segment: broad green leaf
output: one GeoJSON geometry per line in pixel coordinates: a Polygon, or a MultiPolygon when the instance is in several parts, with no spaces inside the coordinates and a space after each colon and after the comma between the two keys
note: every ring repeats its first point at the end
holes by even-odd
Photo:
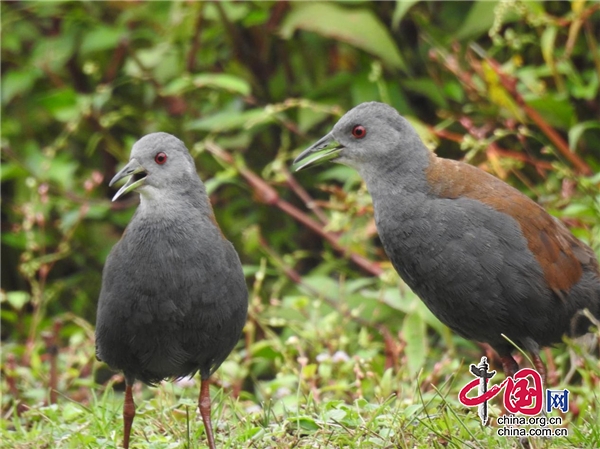
{"type": "Polygon", "coordinates": [[[160,91],[164,95],[178,95],[195,88],[203,88],[205,87],[226,90],[246,96],[251,93],[251,88],[248,82],[239,77],[227,74],[215,74],[208,73],[195,76],[192,78],[188,76],[182,76],[174,79],[170,82],[160,91]]]}
{"type": "Polygon", "coordinates": [[[431,78],[421,78],[417,79],[408,79],[402,81],[402,86],[407,89],[418,93],[428,98],[442,108],[447,108],[448,104],[442,92],[442,88],[435,83],[431,78]]]}
{"type": "Polygon", "coordinates": [[[290,39],[295,31],[299,29],[311,31],[326,37],[350,44],[380,58],[385,63],[392,67],[405,69],[405,64],[394,41],[384,25],[369,9],[345,8],[334,3],[316,2],[314,3],[292,3],[293,9],[286,17],[281,27],[280,32],[284,39],[290,39]]]}
{"type": "Polygon", "coordinates": [[[57,90],[50,91],[43,96],[38,100],[38,105],[44,108],[54,117],[59,121],[68,121],[77,115],[78,109],[77,104],[78,100],[78,96],[74,89],[70,88],[57,90]]]}
{"type": "Polygon", "coordinates": [[[15,97],[22,94],[27,94],[33,86],[36,80],[44,74],[41,69],[28,67],[26,70],[18,71],[8,71],[2,78],[1,100],[3,106],[7,104],[15,97]]]}
{"type": "Polygon", "coordinates": [[[19,310],[28,302],[30,301],[31,296],[28,292],[24,291],[11,291],[6,293],[6,300],[14,309],[19,310]]]}
{"type": "Polygon", "coordinates": [[[298,126],[301,131],[305,133],[309,130],[315,125],[325,120],[330,115],[324,111],[320,111],[309,108],[300,108],[298,112],[298,126]]]}
{"type": "Polygon", "coordinates": [[[56,37],[47,37],[38,42],[33,51],[31,62],[36,67],[45,71],[49,70],[58,71],[62,69],[69,58],[71,58],[75,50],[77,40],[75,35],[71,33],[67,33],[56,37]]]}
{"type": "Polygon", "coordinates": [[[161,89],[161,94],[165,96],[179,95],[189,90],[191,90],[193,85],[190,76],[185,76],[178,77],[170,81],[165,87],[161,89]]]}
{"type": "Polygon", "coordinates": [[[3,161],[1,170],[0,175],[0,181],[5,182],[12,179],[24,178],[27,174],[27,172],[21,164],[10,162],[5,162],[3,161]]]}
{"type": "Polygon", "coordinates": [[[594,210],[589,205],[578,203],[573,203],[575,204],[570,204],[561,211],[561,215],[565,217],[583,218],[586,217],[594,217],[594,210]]]}
{"type": "Polygon", "coordinates": [[[227,74],[201,74],[193,77],[193,84],[197,87],[211,87],[218,88],[238,93],[245,96],[249,95],[251,92],[251,87],[247,81],[239,77],[227,74]]]}
{"type": "Polygon", "coordinates": [[[302,429],[306,431],[316,431],[320,429],[320,427],[312,417],[308,416],[300,416],[296,417],[289,417],[288,420],[290,426],[297,426],[302,429]]]}
{"type": "Polygon", "coordinates": [[[98,26],[98,27],[90,31],[84,35],[82,43],[81,42],[80,52],[84,55],[92,52],[113,49],[117,46],[121,38],[124,34],[124,30],[107,26],[98,26]]]}
{"type": "Polygon", "coordinates": [[[495,17],[494,11],[499,2],[497,1],[477,1],[472,6],[461,27],[456,34],[456,37],[460,39],[473,38],[478,36],[490,30],[490,29],[494,23],[495,17]]]}
{"type": "Polygon", "coordinates": [[[174,46],[167,42],[163,42],[155,46],[145,49],[138,50],[136,54],[136,58],[127,59],[124,69],[127,75],[136,78],[143,78],[147,76],[146,71],[151,71],[160,83],[164,83],[171,79],[181,75],[183,68],[183,62],[179,56],[179,52],[174,46]]]}
{"type": "Polygon", "coordinates": [[[246,19],[249,13],[249,5],[245,2],[230,2],[226,1],[224,2],[220,2],[218,7],[210,2],[207,3],[204,13],[207,20],[214,21],[221,23],[222,19],[219,8],[224,14],[229,22],[236,22],[246,19]]]}
{"type": "Polygon", "coordinates": [[[524,96],[527,104],[532,107],[541,114],[544,119],[552,126],[566,130],[570,128],[576,120],[576,116],[574,108],[568,98],[562,97],[558,95],[549,95],[544,97],[530,98],[524,96]]]}
{"type": "MultiPolygon", "coordinates": [[[[471,8],[461,27],[456,34],[457,39],[468,39],[475,38],[489,31],[494,24],[495,20],[500,20],[502,25],[517,20],[519,16],[514,10],[508,7],[503,9],[504,14],[499,16],[496,8],[500,2],[496,1],[481,0],[474,3],[471,8]]],[[[535,2],[527,2],[529,6],[535,2]]]]}

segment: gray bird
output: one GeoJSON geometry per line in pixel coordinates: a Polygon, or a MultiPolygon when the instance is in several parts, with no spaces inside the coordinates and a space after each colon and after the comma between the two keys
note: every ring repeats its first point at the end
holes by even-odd
{"type": "Polygon", "coordinates": [[[247,316],[248,294],[240,260],[233,246],[223,235],[217,223],[204,185],[196,173],[194,161],[182,141],[166,133],[153,133],[142,138],[134,144],[129,162],[110,182],[111,186],[124,177],[130,178],[114,197],[113,201],[131,190],[140,193],[140,204],[119,242],[114,246],[105,263],[97,313],[96,336],[96,355],[114,369],[123,371],[126,381],[126,391],[123,411],[124,429],[123,446],[128,448],[135,407],[132,395],[132,386],[137,378],[150,386],[162,380],[192,376],[199,370],[201,378],[199,405],[210,449],[215,449],[210,413],[209,377],[223,362],[239,340],[247,316]]]}
{"type": "Polygon", "coordinates": [[[502,334],[531,352],[536,369],[545,377],[545,367],[539,356],[539,348],[560,342],[563,335],[577,336],[586,332],[591,324],[580,312],[587,307],[595,317],[600,317],[600,271],[597,259],[592,249],[573,236],[561,222],[547,214],[542,207],[501,180],[471,165],[437,157],[426,148],[412,126],[391,107],[381,102],[362,103],[345,114],[328,134],[296,158],[297,170],[330,159],[356,168],[364,180],[373,200],[376,225],[384,248],[394,267],[408,285],[440,320],[462,337],[490,344],[501,357],[505,373],[512,376],[519,368],[511,354],[513,347],[502,334]]]}

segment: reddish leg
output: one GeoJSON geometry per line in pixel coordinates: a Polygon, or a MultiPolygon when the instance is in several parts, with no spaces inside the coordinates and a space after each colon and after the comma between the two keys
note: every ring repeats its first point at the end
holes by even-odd
{"type": "Polygon", "coordinates": [[[502,356],[501,359],[502,364],[504,373],[507,377],[511,377],[514,376],[519,369],[519,367],[517,363],[511,355],[510,354],[508,355],[502,356]]]}
{"type": "Polygon", "coordinates": [[[538,353],[536,353],[532,352],[531,354],[533,363],[535,368],[539,373],[541,375],[543,384],[546,385],[547,375],[547,371],[544,363],[540,357],[538,353]]]}
{"type": "Polygon", "coordinates": [[[127,381],[126,386],[125,397],[123,411],[124,433],[123,441],[123,445],[124,449],[128,449],[132,424],[136,413],[135,410],[135,404],[133,400],[132,391],[132,384],[127,381]]]}
{"type": "Polygon", "coordinates": [[[215,445],[213,433],[212,429],[211,414],[211,401],[209,387],[209,383],[208,379],[201,379],[201,388],[199,396],[199,406],[200,412],[204,425],[209,447],[211,449],[215,449],[215,445]]]}

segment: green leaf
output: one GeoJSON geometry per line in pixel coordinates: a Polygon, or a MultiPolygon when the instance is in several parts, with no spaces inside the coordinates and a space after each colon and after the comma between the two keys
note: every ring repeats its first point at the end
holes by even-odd
{"type": "Polygon", "coordinates": [[[544,30],[540,39],[540,45],[543,57],[547,65],[554,67],[555,44],[557,33],[557,28],[553,26],[550,26],[544,30]]]}
{"type": "Polygon", "coordinates": [[[127,59],[124,68],[126,74],[135,78],[143,78],[147,75],[146,71],[152,71],[158,82],[165,83],[169,80],[181,75],[184,69],[183,61],[179,56],[178,50],[174,46],[167,42],[161,42],[159,45],[145,49],[141,49],[136,52],[136,58],[127,59]]]}
{"type": "Polygon", "coordinates": [[[592,120],[576,124],[569,130],[568,134],[569,146],[572,151],[577,147],[579,140],[585,131],[591,129],[600,129],[600,122],[592,120]]]}
{"type": "Polygon", "coordinates": [[[74,89],[70,88],[63,89],[50,91],[42,96],[38,101],[38,105],[46,109],[56,120],[66,122],[74,118],[78,112],[77,104],[78,96],[74,89]]]}
{"type": "Polygon", "coordinates": [[[288,420],[289,423],[294,426],[297,426],[302,429],[308,431],[316,431],[320,429],[320,427],[312,417],[308,416],[299,416],[297,417],[289,417],[288,420]]]}
{"type": "Polygon", "coordinates": [[[47,37],[38,42],[32,53],[32,62],[36,67],[45,71],[49,70],[54,71],[58,71],[62,69],[68,60],[73,55],[77,41],[76,36],[72,33],[68,33],[55,37],[47,37]]]}
{"type": "Polygon", "coordinates": [[[15,97],[21,94],[27,94],[31,89],[37,79],[41,77],[43,73],[41,69],[28,67],[26,70],[18,71],[9,71],[4,75],[2,80],[1,99],[3,106],[7,104],[15,97]]]}
{"type": "Polygon", "coordinates": [[[6,293],[6,300],[14,309],[19,310],[26,304],[30,301],[31,298],[29,293],[24,291],[11,291],[6,293]]]}
{"type": "Polygon", "coordinates": [[[247,81],[239,77],[227,74],[217,74],[207,73],[198,75],[191,78],[188,74],[171,80],[161,91],[161,95],[179,95],[187,91],[197,88],[206,88],[221,89],[246,96],[251,93],[251,87],[247,81]]]}
{"type": "Polygon", "coordinates": [[[588,205],[579,203],[574,203],[569,205],[562,210],[562,216],[567,217],[579,218],[590,217],[594,217],[594,212],[593,208],[588,205]]]}
{"type": "Polygon", "coordinates": [[[478,36],[490,30],[490,29],[494,23],[495,17],[494,11],[499,1],[478,1],[473,4],[468,14],[461,27],[456,34],[456,37],[460,39],[473,38],[478,36]]]}
{"type": "Polygon", "coordinates": [[[24,178],[27,174],[27,172],[21,165],[17,163],[7,162],[2,162],[2,169],[0,175],[0,181],[5,182],[12,179],[24,178]]]}
{"type": "Polygon", "coordinates": [[[428,351],[427,343],[426,326],[424,321],[418,313],[406,315],[403,323],[402,330],[402,337],[406,343],[406,347],[405,351],[408,364],[408,368],[411,375],[415,376],[425,363],[428,351]]]}
{"type": "MultiPolygon", "coordinates": [[[[462,25],[456,35],[457,39],[468,39],[475,38],[489,31],[497,19],[501,22],[499,25],[505,24],[519,20],[519,15],[514,9],[507,6],[498,11],[497,6],[502,2],[497,1],[481,0],[474,3],[462,25]]],[[[536,14],[541,14],[540,10],[535,1],[528,1],[526,6],[531,10],[536,10],[536,14]]]]}
{"type": "Polygon", "coordinates": [[[442,108],[447,108],[448,104],[445,98],[442,94],[441,88],[437,85],[435,81],[430,78],[422,78],[418,79],[411,79],[403,80],[402,86],[409,90],[416,92],[428,98],[442,108]]]}
{"type": "Polygon", "coordinates": [[[212,74],[201,74],[194,77],[193,82],[196,87],[209,87],[218,88],[241,94],[241,95],[248,96],[251,92],[251,87],[247,81],[239,77],[227,74],[212,74]]]}
{"type": "Polygon", "coordinates": [[[80,50],[83,55],[93,52],[114,49],[124,34],[124,30],[107,26],[99,26],[84,35],[80,50]]]}
{"type": "Polygon", "coordinates": [[[527,104],[532,107],[552,126],[566,130],[570,128],[576,119],[576,116],[574,108],[570,102],[569,99],[558,95],[548,95],[544,97],[538,97],[534,98],[524,95],[527,104]]]}
{"type": "Polygon", "coordinates": [[[292,3],[293,9],[286,17],[281,27],[280,32],[283,38],[290,39],[295,31],[299,29],[314,32],[322,36],[350,44],[380,58],[385,63],[392,67],[406,69],[405,64],[394,41],[383,23],[370,11],[365,9],[349,8],[342,7],[336,4],[324,2],[304,3],[292,3]]]}
{"type": "Polygon", "coordinates": [[[161,89],[161,94],[165,96],[179,95],[193,88],[192,79],[188,76],[184,76],[173,79],[169,82],[165,87],[161,89]]]}
{"type": "Polygon", "coordinates": [[[396,7],[393,14],[392,21],[392,25],[394,29],[398,29],[400,22],[404,16],[412,6],[421,0],[396,0],[396,7]]]}

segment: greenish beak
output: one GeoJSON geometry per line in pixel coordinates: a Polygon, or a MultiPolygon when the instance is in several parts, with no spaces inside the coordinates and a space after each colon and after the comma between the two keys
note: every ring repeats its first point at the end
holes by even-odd
{"type": "Polygon", "coordinates": [[[294,160],[293,165],[294,171],[298,171],[308,166],[323,163],[323,162],[332,160],[338,157],[340,152],[345,147],[336,141],[331,133],[329,133],[313,145],[304,151],[294,160]]]}
{"type": "Polygon", "coordinates": [[[136,159],[130,159],[127,165],[113,177],[109,184],[111,186],[124,177],[130,176],[127,182],[117,192],[111,200],[114,201],[123,195],[143,185],[145,180],[146,171],[136,159]]]}

